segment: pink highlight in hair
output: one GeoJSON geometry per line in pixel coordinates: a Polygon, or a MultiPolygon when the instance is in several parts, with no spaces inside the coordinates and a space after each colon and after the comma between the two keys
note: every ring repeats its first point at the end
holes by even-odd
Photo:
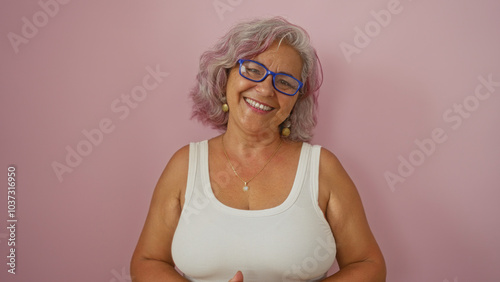
{"type": "Polygon", "coordinates": [[[200,58],[200,66],[197,78],[198,84],[191,90],[190,95],[194,103],[192,116],[205,124],[224,131],[227,125],[228,113],[224,113],[221,108],[221,101],[225,94],[226,87],[229,70],[235,66],[238,59],[250,59],[263,52],[275,41],[280,41],[293,47],[298,51],[303,61],[303,67],[301,79],[304,84],[298,95],[300,96],[289,118],[292,125],[292,132],[288,139],[296,141],[308,141],[312,136],[312,131],[316,123],[316,117],[317,99],[323,76],[320,62],[315,50],[310,44],[309,36],[305,30],[280,17],[270,18],[271,19],[254,20],[237,24],[209,50],[202,54],[200,58]]]}

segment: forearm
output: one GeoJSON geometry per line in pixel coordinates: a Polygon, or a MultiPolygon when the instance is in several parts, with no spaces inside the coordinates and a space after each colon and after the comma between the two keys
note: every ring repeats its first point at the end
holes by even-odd
{"type": "Polygon", "coordinates": [[[188,280],[184,278],[177,272],[173,266],[163,261],[151,259],[136,259],[131,262],[131,274],[132,282],[163,282],[167,281],[178,282],[187,282],[188,280]]]}
{"type": "Polygon", "coordinates": [[[384,262],[367,261],[363,261],[350,264],[341,268],[338,272],[322,281],[327,282],[340,282],[344,281],[355,282],[386,282],[386,268],[384,262]]]}

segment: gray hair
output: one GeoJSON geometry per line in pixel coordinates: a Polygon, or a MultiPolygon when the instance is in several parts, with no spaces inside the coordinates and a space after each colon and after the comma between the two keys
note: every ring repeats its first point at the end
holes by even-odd
{"type": "Polygon", "coordinates": [[[227,130],[228,113],[223,112],[221,108],[224,99],[229,72],[236,64],[238,59],[250,59],[263,52],[275,41],[283,42],[294,48],[301,56],[303,63],[301,78],[304,85],[300,90],[298,99],[288,119],[291,124],[291,133],[287,138],[294,141],[309,141],[312,137],[312,131],[316,124],[316,117],[317,99],[322,81],[322,74],[321,65],[315,50],[311,45],[307,32],[302,28],[290,23],[281,16],[267,19],[259,19],[238,23],[209,50],[203,53],[200,59],[199,72],[197,76],[197,84],[189,93],[194,103],[192,116],[205,124],[221,130],[227,130]]]}

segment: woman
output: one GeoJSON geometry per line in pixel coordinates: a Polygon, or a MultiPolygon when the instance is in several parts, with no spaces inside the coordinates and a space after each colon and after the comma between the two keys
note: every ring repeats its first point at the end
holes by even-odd
{"type": "Polygon", "coordinates": [[[385,281],[385,266],[382,254],[369,228],[358,193],[352,182],[335,156],[326,149],[306,143],[311,137],[311,131],[315,124],[315,107],[321,76],[319,61],[305,31],[281,18],[274,18],[239,23],[201,58],[197,87],[191,93],[194,103],[194,117],[223,131],[222,135],[209,140],[185,146],[175,153],[162,174],[155,189],[146,222],[131,262],[131,275],[134,281],[385,281]],[[326,279],[326,273],[336,257],[341,270],[326,279]],[[178,274],[175,267],[185,274],[178,274]]]}

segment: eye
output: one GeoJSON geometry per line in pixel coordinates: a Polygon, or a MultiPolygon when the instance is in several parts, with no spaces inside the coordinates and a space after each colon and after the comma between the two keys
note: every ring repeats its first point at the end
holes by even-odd
{"type": "Polygon", "coordinates": [[[284,89],[295,89],[294,84],[283,78],[281,78],[277,80],[277,82],[279,86],[279,88],[284,89]]]}
{"type": "Polygon", "coordinates": [[[261,70],[256,68],[246,67],[246,72],[254,75],[261,75],[261,70]]]}

